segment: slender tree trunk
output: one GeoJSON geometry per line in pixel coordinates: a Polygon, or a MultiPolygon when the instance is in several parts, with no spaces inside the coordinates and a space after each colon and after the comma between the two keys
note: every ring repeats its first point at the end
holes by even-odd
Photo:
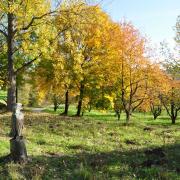
{"type": "Polygon", "coordinates": [[[64,112],[60,115],[63,115],[67,116],[68,115],[69,105],[69,91],[67,90],[65,94],[65,105],[64,112]]]}
{"type": "Polygon", "coordinates": [[[153,115],[154,120],[156,120],[159,115],[160,117],[161,112],[161,108],[158,107],[158,109],[153,108],[152,110],[151,108],[151,111],[153,115]]]}
{"type": "Polygon", "coordinates": [[[92,108],[92,102],[90,100],[89,104],[89,108],[88,111],[91,112],[92,108]]]}
{"type": "Polygon", "coordinates": [[[174,102],[171,102],[171,116],[172,124],[175,124],[177,116],[177,113],[175,107],[174,102]]]}
{"type": "MultiPolygon", "coordinates": [[[[174,98],[175,98],[174,95],[175,97],[174,92],[174,87],[172,87],[172,93],[171,97],[172,95],[171,99],[172,97],[171,102],[171,116],[172,124],[175,124],[177,116],[176,105],[175,107],[174,98]]],[[[173,79],[174,81],[174,78],[173,79]]]]}
{"type": "Polygon", "coordinates": [[[90,102],[89,109],[88,111],[91,112],[92,108],[92,106],[90,102]]]}
{"type": "Polygon", "coordinates": [[[175,117],[171,117],[172,123],[173,124],[175,124],[176,120],[176,118],[175,117]]]}
{"type": "Polygon", "coordinates": [[[64,114],[67,115],[68,115],[69,103],[69,91],[67,89],[65,96],[65,109],[64,114]]]}
{"type": "Polygon", "coordinates": [[[122,110],[119,110],[118,117],[119,122],[120,121],[122,110]]]}
{"type": "Polygon", "coordinates": [[[56,95],[54,93],[53,100],[54,108],[54,112],[56,112],[58,108],[58,103],[56,95]]]}
{"type": "Polygon", "coordinates": [[[7,103],[7,107],[8,111],[12,111],[13,107],[13,106],[16,102],[16,75],[14,71],[14,67],[13,54],[13,45],[14,41],[13,40],[14,36],[13,27],[13,14],[9,13],[8,14],[8,36],[7,41],[8,41],[7,45],[8,45],[7,49],[8,65],[8,86],[7,103]]]}
{"type": "Polygon", "coordinates": [[[54,112],[56,112],[58,107],[57,108],[57,104],[55,102],[54,105],[54,112]]]}
{"type": "Polygon", "coordinates": [[[154,120],[156,120],[158,116],[156,114],[152,115],[154,116],[154,120]]]}
{"type": "Polygon", "coordinates": [[[117,113],[118,119],[119,122],[120,120],[120,112],[117,113]]]}
{"type": "Polygon", "coordinates": [[[82,105],[84,92],[84,85],[85,84],[81,83],[80,88],[80,92],[79,99],[78,103],[77,112],[76,116],[80,116],[81,114],[82,105]]]}
{"type": "Polygon", "coordinates": [[[131,112],[130,111],[126,111],[126,124],[130,124],[129,123],[131,119],[131,112]]]}
{"type": "Polygon", "coordinates": [[[175,106],[173,100],[171,103],[171,116],[172,124],[175,124],[176,118],[176,113],[174,112],[175,110],[175,106]]]}

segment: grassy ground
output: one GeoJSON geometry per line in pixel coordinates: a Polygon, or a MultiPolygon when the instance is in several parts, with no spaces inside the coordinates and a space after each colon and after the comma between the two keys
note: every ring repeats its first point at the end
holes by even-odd
{"type": "MultiPolygon", "coordinates": [[[[27,140],[27,145],[28,153],[32,161],[24,165],[20,165],[12,163],[6,164],[0,161],[0,179],[73,179],[71,180],[80,179],[129,179],[165,179],[169,180],[180,179],[180,120],[179,118],[176,125],[172,125],[165,114],[156,121],[152,120],[152,116],[137,113],[133,117],[132,123],[128,126],[123,125],[125,118],[122,114],[122,119],[119,123],[112,113],[106,113],[93,111],[82,118],[70,117],[62,117],[58,115],[61,110],[57,114],[41,113],[31,113],[27,112],[25,116],[25,136],[27,140]]],[[[10,123],[10,114],[0,115],[0,157],[6,156],[9,152],[9,140],[8,135],[10,123]]],[[[52,109],[47,109],[46,112],[52,112],[52,109]]],[[[71,114],[74,114],[74,110],[71,108],[71,114]]]]}

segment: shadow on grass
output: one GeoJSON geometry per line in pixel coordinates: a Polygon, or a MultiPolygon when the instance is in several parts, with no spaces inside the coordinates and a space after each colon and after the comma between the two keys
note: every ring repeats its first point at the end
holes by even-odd
{"type": "Polygon", "coordinates": [[[33,161],[23,165],[17,165],[16,170],[12,170],[11,164],[0,163],[0,177],[7,179],[12,179],[12,173],[16,172],[22,175],[27,179],[31,179],[35,177],[42,179],[108,179],[114,178],[121,179],[178,179],[180,176],[180,144],[172,144],[174,145],[165,146],[157,148],[151,149],[132,150],[127,152],[115,151],[91,154],[86,152],[86,149],[80,153],[72,155],[69,155],[49,153],[42,156],[37,156],[31,157],[33,161]]]}

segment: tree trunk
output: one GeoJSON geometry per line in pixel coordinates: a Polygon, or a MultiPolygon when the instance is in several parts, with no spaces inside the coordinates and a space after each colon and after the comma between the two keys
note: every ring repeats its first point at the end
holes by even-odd
{"type": "Polygon", "coordinates": [[[119,122],[120,120],[120,112],[117,113],[118,119],[119,122]]]}
{"type": "Polygon", "coordinates": [[[81,114],[82,105],[84,92],[84,84],[81,83],[80,88],[80,92],[79,99],[78,103],[77,112],[76,116],[80,116],[81,114]]]}
{"type": "Polygon", "coordinates": [[[171,116],[172,124],[175,124],[177,115],[176,114],[176,108],[173,101],[171,103],[171,116]]]}
{"type": "Polygon", "coordinates": [[[65,94],[65,103],[64,112],[59,115],[62,115],[67,116],[68,115],[69,105],[69,91],[67,90],[65,94]]]}
{"type": "Polygon", "coordinates": [[[65,94],[65,109],[63,114],[66,115],[68,115],[69,103],[69,91],[67,90],[65,94]]]}
{"type": "Polygon", "coordinates": [[[154,120],[156,120],[158,116],[155,114],[154,115],[154,120]]]}
{"type": "Polygon", "coordinates": [[[12,111],[13,107],[13,103],[14,105],[16,102],[16,76],[14,70],[13,53],[13,45],[14,41],[13,40],[14,36],[13,27],[13,14],[9,13],[8,14],[8,36],[7,41],[8,41],[7,45],[8,45],[7,49],[8,65],[8,86],[7,103],[7,109],[8,111],[12,111]]]}
{"type": "Polygon", "coordinates": [[[92,103],[90,102],[88,111],[91,112],[92,108],[92,103]]]}
{"type": "Polygon", "coordinates": [[[58,108],[58,103],[56,95],[55,94],[53,98],[54,108],[54,112],[56,112],[58,108]]]}
{"type": "Polygon", "coordinates": [[[175,124],[176,120],[176,118],[175,117],[171,117],[172,123],[173,124],[175,124]]]}
{"type": "Polygon", "coordinates": [[[115,109],[115,113],[117,113],[114,115],[118,117],[118,122],[120,120],[121,114],[121,110],[117,109],[116,111],[115,109]]]}
{"type": "Polygon", "coordinates": [[[131,119],[131,115],[130,111],[126,111],[126,124],[130,124],[129,123],[131,119]]]}
{"type": "Polygon", "coordinates": [[[118,121],[120,121],[121,114],[122,110],[119,110],[118,115],[117,113],[118,117],[118,121]]]}
{"type": "Polygon", "coordinates": [[[54,105],[54,112],[56,112],[58,107],[57,108],[57,104],[55,102],[54,105]]]}

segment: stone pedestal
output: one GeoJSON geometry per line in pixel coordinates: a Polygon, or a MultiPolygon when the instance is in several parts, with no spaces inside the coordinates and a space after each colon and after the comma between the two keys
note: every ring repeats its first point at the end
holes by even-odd
{"type": "Polygon", "coordinates": [[[10,140],[10,154],[11,158],[14,162],[23,163],[28,161],[27,150],[26,151],[25,141],[23,137],[24,136],[17,136],[14,140],[14,138],[10,140]]]}

